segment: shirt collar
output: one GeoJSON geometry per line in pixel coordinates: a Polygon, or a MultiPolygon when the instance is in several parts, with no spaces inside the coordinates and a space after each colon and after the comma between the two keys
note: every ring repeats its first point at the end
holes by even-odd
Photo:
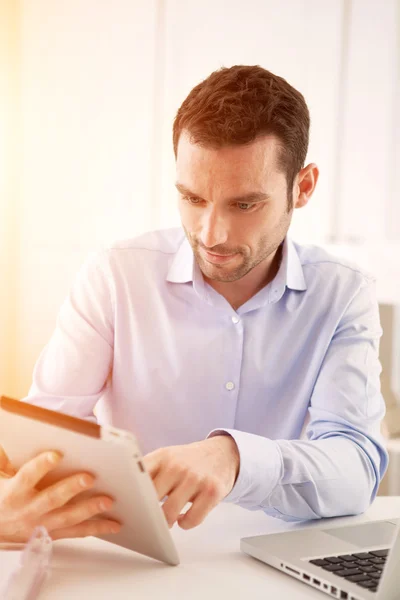
{"type": "Polygon", "coordinates": [[[192,249],[185,235],[173,259],[168,272],[166,280],[173,283],[185,283],[193,281],[195,262],[192,249]]]}
{"type": "Polygon", "coordinates": [[[191,247],[185,235],[173,259],[166,278],[167,282],[178,283],[187,283],[192,282],[195,292],[204,300],[209,304],[212,304],[208,290],[200,269],[195,258],[191,247]]]}
{"type": "Polygon", "coordinates": [[[300,259],[294,244],[290,238],[286,237],[283,243],[281,263],[277,274],[269,286],[269,302],[272,303],[277,302],[283,295],[286,288],[299,291],[305,291],[307,288],[300,259]]]}
{"type": "MultiPolygon", "coordinates": [[[[287,236],[283,243],[281,263],[277,274],[274,279],[268,286],[269,290],[268,299],[269,303],[276,303],[283,295],[286,287],[293,290],[301,291],[305,291],[307,288],[300,259],[294,244],[287,236]]],[[[196,287],[200,290],[205,291],[204,281],[199,268],[195,260],[192,249],[185,235],[173,259],[167,275],[167,281],[174,283],[184,283],[193,282],[196,287]]]]}

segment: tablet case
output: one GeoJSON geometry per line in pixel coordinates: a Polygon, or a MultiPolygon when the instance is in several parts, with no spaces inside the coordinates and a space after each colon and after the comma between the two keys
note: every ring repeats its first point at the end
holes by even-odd
{"type": "Polygon", "coordinates": [[[100,515],[122,522],[120,533],[97,536],[103,539],[172,565],[179,565],[179,557],[152,481],[144,466],[141,453],[134,435],[126,431],[98,424],[2,396],[0,400],[0,442],[14,467],[18,468],[27,461],[44,451],[57,450],[63,454],[62,462],[41,481],[40,489],[67,476],[83,471],[93,474],[96,478],[95,487],[81,493],[77,498],[106,494],[115,500],[111,510],[100,515]]]}

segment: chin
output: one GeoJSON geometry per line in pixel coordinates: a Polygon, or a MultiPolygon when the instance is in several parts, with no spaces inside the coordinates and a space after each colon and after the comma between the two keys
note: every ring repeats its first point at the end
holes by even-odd
{"type": "Polygon", "coordinates": [[[217,267],[208,265],[204,265],[204,263],[199,264],[200,269],[205,277],[211,280],[220,282],[224,283],[228,283],[236,281],[244,276],[242,274],[237,272],[237,269],[230,269],[221,267],[217,267]]]}

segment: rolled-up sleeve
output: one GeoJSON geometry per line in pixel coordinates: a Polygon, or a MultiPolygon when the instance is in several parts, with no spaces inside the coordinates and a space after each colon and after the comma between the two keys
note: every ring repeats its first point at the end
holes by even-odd
{"type": "Polygon", "coordinates": [[[380,390],[379,340],[382,333],[373,280],[365,278],[356,295],[351,299],[336,330],[322,362],[310,400],[306,439],[292,440],[273,440],[249,433],[232,429],[213,430],[209,435],[228,434],[235,439],[240,455],[240,471],[234,487],[225,499],[250,509],[260,509],[271,515],[287,519],[311,519],[361,513],[367,508],[376,495],[380,481],[387,467],[388,458],[380,431],[381,422],[385,412],[385,406],[380,390]]]}
{"type": "Polygon", "coordinates": [[[113,354],[113,309],[109,283],[106,273],[106,250],[91,254],[78,273],[69,294],[59,312],[54,333],[40,355],[34,369],[32,384],[25,401],[74,416],[95,420],[93,409],[105,389],[111,369],[113,354]]]}

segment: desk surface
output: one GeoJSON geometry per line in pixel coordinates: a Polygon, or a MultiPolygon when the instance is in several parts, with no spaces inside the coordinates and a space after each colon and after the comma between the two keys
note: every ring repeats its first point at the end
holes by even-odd
{"type": "MultiPolygon", "coordinates": [[[[40,594],[40,600],[61,600],[75,598],[93,598],[97,600],[144,599],[160,598],[164,600],[218,598],[262,600],[280,597],[296,600],[324,598],[321,593],[258,561],[241,553],[239,547],[239,539],[243,537],[297,528],[299,524],[288,524],[258,512],[251,512],[233,505],[220,504],[199,527],[189,531],[184,531],[175,526],[172,531],[182,562],[178,567],[169,567],[150,559],[95,538],[59,541],[54,544],[51,576],[40,594]]],[[[331,519],[324,522],[328,526],[336,526],[343,522],[360,522],[379,519],[400,517],[400,497],[379,497],[365,515],[341,519],[331,519]]],[[[307,526],[313,527],[319,524],[314,522],[307,526]]]]}

